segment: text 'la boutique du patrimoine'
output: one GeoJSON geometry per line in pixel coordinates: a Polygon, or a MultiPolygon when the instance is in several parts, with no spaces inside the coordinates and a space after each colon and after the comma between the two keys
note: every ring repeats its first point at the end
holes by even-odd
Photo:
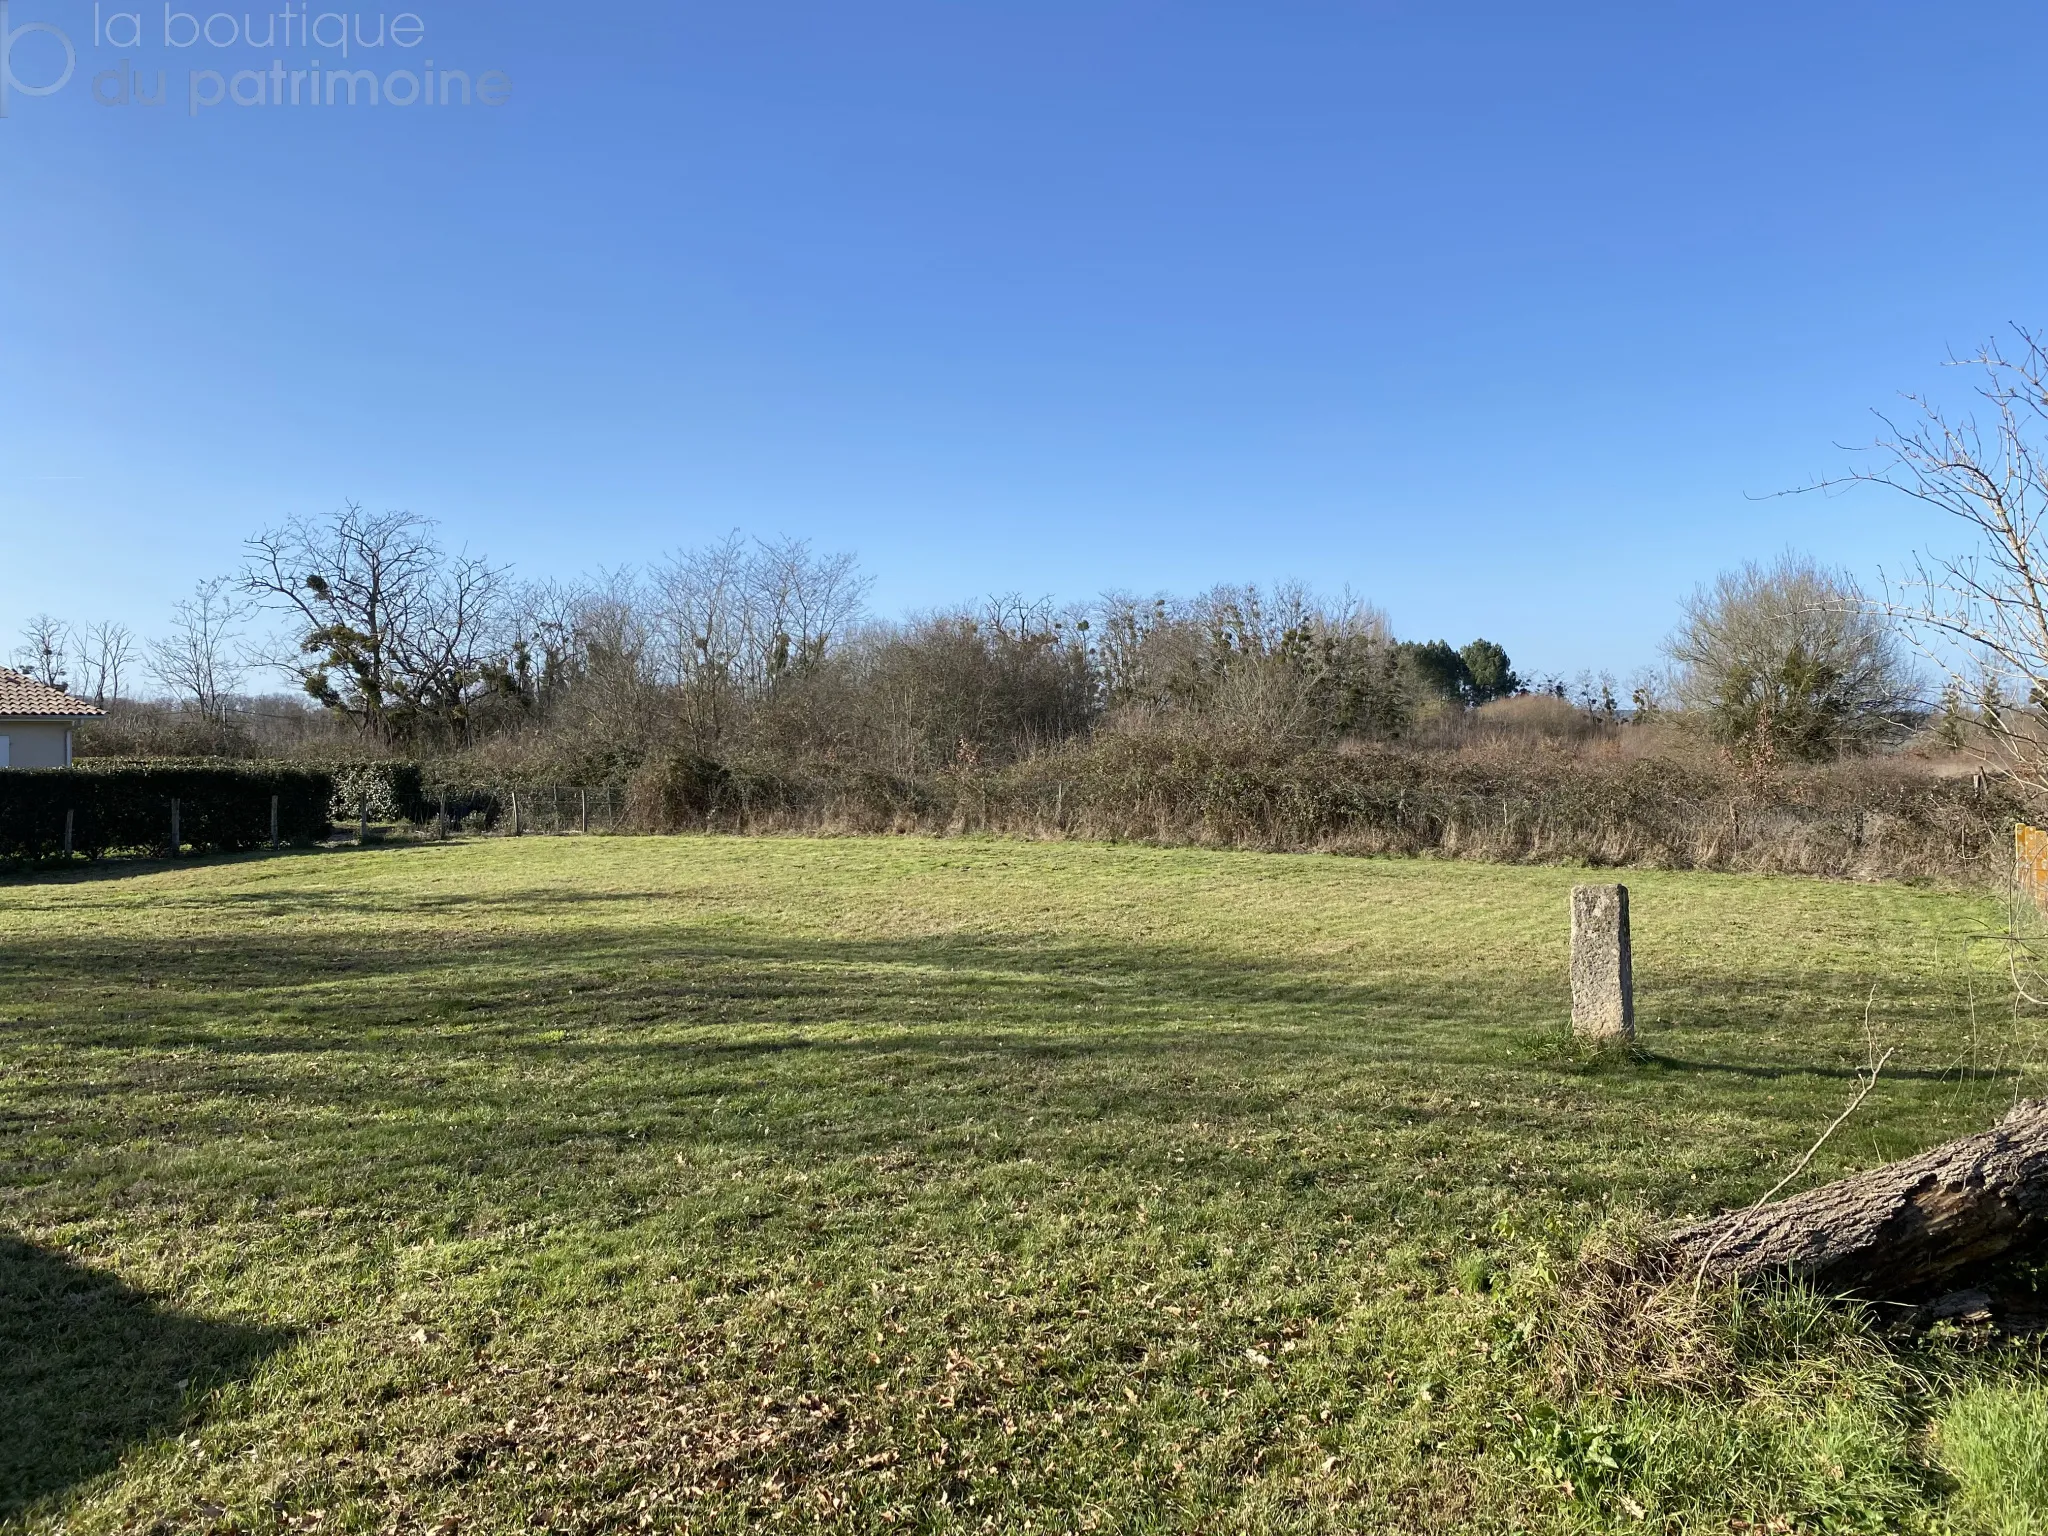
{"type": "MultiPolygon", "coordinates": [[[[319,109],[341,106],[434,107],[501,106],[511,97],[511,81],[504,72],[439,68],[430,56],[388,71],[380,66],[399,61],[385,49],[421,50],[427,42],[427,25],[418,14],[317,13],[288,1],[278,12],[200,15],[163,6],[161,44],[168,49],[318,49],[328,56],[303,62],[273,57],[266,68],[191,70],[186,95],[191,115],[220,106],[319,109]]],[[[138,69],[126,58],[92,78],[92,95],[101,105],[159,106],[167,101],[166,71],[138,69]]],[[[142,48],[153,42],[140,11],[106,12],[94,6],[94,44],[113,49],[142,48]]]]}

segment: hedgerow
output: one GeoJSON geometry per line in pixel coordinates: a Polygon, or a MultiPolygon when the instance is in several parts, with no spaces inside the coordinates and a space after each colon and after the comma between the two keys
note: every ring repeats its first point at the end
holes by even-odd
{"type": "Polygon", "coordinates": [[[334,781],[324,770],[124,760],[103,767],[87,764],[70,770],[0,770],[0,861],[23,864],[62,856],[68,816],[72,852],[96,859],[116,852],[171,853],[172,807],[176,802],[179,846],[194,852],[230,851],[265,846],[271,841],[273,800],[277,811],[276,835],[282,844],[303,845],[326,837],[334,781]]]}
{"type": "Polygon", "coordinates": [[[1937,778],[1872,762],[1803,770],[1762,782],[1704,764],[1653,758],[1619,762],[1537,755],[1489,761],[1400,749],[1291,749],[1224,744],[1175,733],[1116,733],[983,772],[968,768],[911,777],[862,772],[837,765],[753,767],[694,757],[652,762],[632,782],[630,819],[643,830],[981,832],[1275,850],[1320,850],[1605,866],[1743,870],[1873,878],[1997,879],[2009,873],[2012,826],[2028,812],[2010,783],[1937,778]]]}

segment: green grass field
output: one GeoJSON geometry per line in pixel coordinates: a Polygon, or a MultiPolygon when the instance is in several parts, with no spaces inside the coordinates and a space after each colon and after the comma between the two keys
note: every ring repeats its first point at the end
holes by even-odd
{"type": "Polygon", "coordinates": [[[1567,870],[964,840],[533,839],[270,857],[0,885],[0,1523],[27,1530],[1567,1531],[2043,1531],[2023,1489],[2048,1487],[2040,1350],[1957,1337],[1885,1346],[1870,1323],[1790,1296],[1749,1306],[1707,1298],[1722,1365],[1679,1386],[1567,1387],[1548,1341],[1570,1310],[1556,1282],[1590,1232],[1755,1199],[1845,1105],[1873,1035],[1895,1054],[1877,1093],[1814,1163],[1822,1179],[1988,1124],[2048,1063],[1979,937],[2002,926],[1989,898],[1900,887],[1645,872],[1632,875],[1642,1058],[1587,1060],[1565,1044],[1567,870]]]}

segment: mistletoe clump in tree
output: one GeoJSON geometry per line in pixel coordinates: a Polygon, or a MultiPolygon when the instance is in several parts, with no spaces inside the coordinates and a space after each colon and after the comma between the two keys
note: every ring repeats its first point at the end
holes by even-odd
{"type": "Polygon", "coordinates": [[[326,520],[296,519],[251,538],[240,582],[247,593],[288,616],[294,649],[277,663],[298,678],[309,697],[352,720],[366,737],[387,744],[467,739],[472,708],[482,696],[508,686],[507,573],[484,558],[442,548],[430,521],[401,511],[371,515],[352,502],[326,520]]]}

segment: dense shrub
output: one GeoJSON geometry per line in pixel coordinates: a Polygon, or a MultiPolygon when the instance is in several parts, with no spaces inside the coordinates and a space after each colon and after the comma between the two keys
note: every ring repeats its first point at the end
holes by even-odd
{"type": "Polygon", "coordinates": [[[736,810],[740,804],[731,772],[717,761],[686,752],[652,764],[633,780],[632,793],[643,820],[659,830],[678,829],[703,823],[729,807],[736,810]]]}
{"type": "Polygon", "coordinates": [[[1297,750],[1162,731],[1110,734],[993,771],[959,769],[915,777],[885,775],[828,764],[766,772],[695,759],[648,769],[633,786],[634,821],[646,830],[804,830],[970,832],[1115,839],[1271,850],[1327,850],[1609,866],[1745,870],[1872,878],[1999,879],[2008,873],[2012,824],[2026,812],[2009,783],[1934,778],[1910,767],[1868,762],[1755,779],[1706,760],[1587,758],[1557,752],[1479,758],[1396,749],[1297,750]]]}
{"type": "Polygon", "coordinates": [[[792,767],[729,766],[698,755],[682,754],[648,763],[627,785],[628,820],[643,831],[743,830],[828,823],[851,830],[878,831],[941,827],[951,822],[955,798],[949,783],[828,762],[792,767]]]}
{"type": "Polygon", "coordinates": [[[323,766],[320,770],[329,774],[334,782],[329,816],[338,823],[353,823],[366,811],[371,822],[423,822],[435,815],[435,802],[425,791],[423,769],[418,763],[400,760],[371,760],[323,766]]]}
{"type": "Polygon", "coordinates": [[[1828,761],[1848,749],[1897,734],[1901,718],[1911,710],[1915,687],[1891,622],[1883,611],[1864,601],[1850,577],[1789,552],[1767,567],[1751,561],[1696,592],[1685,604],[1685,619],[1669,644],[1680,700],[1709,726],[1716,740],[1757,763],[1828,761]]]}
{"type": "Polygon", "coordinates": [[[73,748],[77,759],[186,760],[282,760],[322,765],[333,752],[352,758],[365,754],[344,720],[321,711],[307,699],[266,695],[225,700],[220,714],[204,714],[188,704],[110,698],[104,701],[105,716],[80,722],[73,748]]]}
{"type": "Polygon", "coordinates": [[[172,801],[179,802],[180,843],[198,852],[256,848],[269,843],[272,799],[278,801],[280,841],[292,844],[312,843],[327,835],[333,785],[329,774],[311,770],[181,762],[155,763],[126,760],[105,767],[85,766],[69,770],[0,770],[0,860],[23,863],[61,854],[67,813],[72,815],[74,851],[96,858],[115,851],[170,852],[172,801]]]}

